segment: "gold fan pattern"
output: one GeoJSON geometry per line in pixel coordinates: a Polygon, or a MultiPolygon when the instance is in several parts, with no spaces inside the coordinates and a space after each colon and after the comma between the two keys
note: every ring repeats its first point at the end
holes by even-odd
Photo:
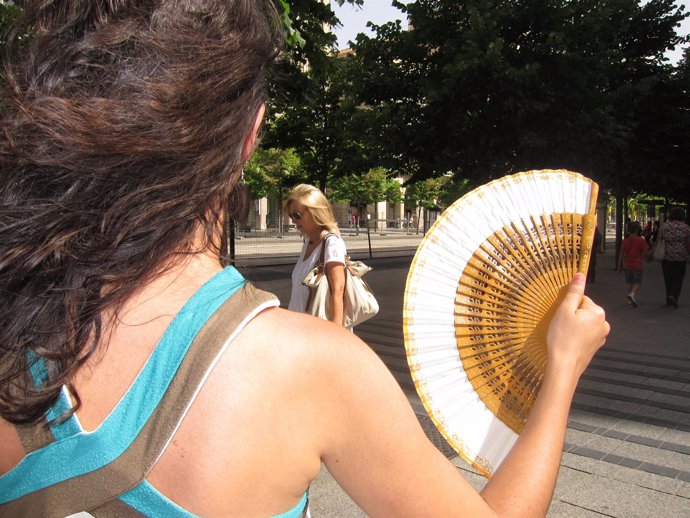
{"type": "Polygon", "coordinates": [[[480,245],[469,261],[461,277],[456,294],[456,337],[459,353],[469,380],[487,407],[517,434],[521,432],[540,387],[546,364],[546,332],[552,309],[556,307],[564,288],[582,263],[580,255],[585,215],[569,213],[535,217],[515,223],[496,232],[480,245]]]}
{"type": "Polygon", "coordinates": [[[506,456],[523,428],[541,385],[547,359],[546,334],[549,322],[574,273],[587,271],[596,220],[595,212],[598,189],[597,184],[579,174],[563,170],[538,170],[507,176],[480,187],[462,197],[443,213],[428,232],[416,253],[408,274],[403,311],[403,329],[408,362],[419,395],[432,420],[449,443],[467,460],[487,476],[491,475],[506,456]]]}

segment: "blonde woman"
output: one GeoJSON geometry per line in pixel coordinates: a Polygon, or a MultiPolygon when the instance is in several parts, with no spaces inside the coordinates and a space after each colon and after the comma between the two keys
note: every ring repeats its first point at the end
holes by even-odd
{"type": "Polygon", "coordinates": [[[309,299],[309,289],[302,284],[305,277],[320,261],[322,257],[330,288],[330,306],[332,310],[328,320],[343,326],[346,245],[342,239],[329,202],[323,193],[316,187],[305,184],[299,184],[293,188],[284,205],[285,212],[305,238],[304,244],[292,274],[292,289],[288,309],[300,312],[306,312],[309,299]]]}

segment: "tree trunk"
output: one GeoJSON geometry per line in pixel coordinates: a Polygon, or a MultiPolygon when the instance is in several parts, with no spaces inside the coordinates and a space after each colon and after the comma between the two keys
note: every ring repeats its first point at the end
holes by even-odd
{"type": "Polygon", "coordinates": [[[622,237],[624,217],[623,213],[624,209],[624,198],[621,187],[620,177],[618,177],[616,183],[616,214],[615,237],[615,258],[614,269],[617,269],[620,257],[620,251],[622,243],[622,237]]]}

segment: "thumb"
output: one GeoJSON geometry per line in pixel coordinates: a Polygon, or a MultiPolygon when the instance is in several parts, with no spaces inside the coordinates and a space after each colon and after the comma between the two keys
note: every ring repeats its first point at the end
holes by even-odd
{"type": "Polygon", "coordinates": [[[583,273],[576,273],[568,287],[567,291],[562,303],[563,308],[575,312],[579,307],[583,298],[584,294],[586,278],[583,273]]]}

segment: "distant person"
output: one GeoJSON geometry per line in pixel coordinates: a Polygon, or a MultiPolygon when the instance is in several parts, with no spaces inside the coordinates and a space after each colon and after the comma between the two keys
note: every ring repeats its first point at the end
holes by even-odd
{"type": "Polygon", "coordinates": [[[594,233],[589,265],[587,273],[587,283],[595,283],[596,279],[596,274],[597,258],[598,254],[602,251],[603,237],[598,227],[595,227],[595,233],[594,233]]]}
{"type": "Polygon", "coordinates": [[[664,280],[666,295],[666,304],[677,308],[679,304],[679,297],[682,287],[686,271],[686,266],[690,253],[690,227],[685,222],[685,211],[678,206],[670,210],[669,220],[661,229],[659,238],[665,240],[665,252],[661,264],[664,280]]]}
{"type": "Polygon", "coordinates": [[[645,226],[642,232],[642,237],[646,240],[648,245],[651,245],[652,241],[652,222],[648,221],[645,226]]]}
{"type": "Polygon", "coordinates": [[[650,244],[653,244],[656,240],[657,239],[660,227],[660,223],[659,220],[655,220],[653,223],[651,235],[651,240],[650,244]]]}
{"type": "Polygon", "coordinates": [[[621,251],[619,269],[623,269],[627,290],[626,299],[628,304],[635,308],[638,306],[636,295],[640,288],[642,281],[645,256],[649,246],[645,240],[640,235],[640,225],[637,221],[628,223],[627,232],[627,237],[623,240],[621,251]]]}
{"type": "Polygon", "coordinates": [[[548,328],[543,383],[520,437],[480,494],[427,438],[401,388],[376,354],[352,333],[312,317],[279,308],[277,298],[250,285],[233,266],[222,268],[219,257],[227,206],[236,211],[242,202],[232,197],[244,165],[251,156],[263,115],[268,72],[284,41],[281,20],[270,0],[21,1],[25,17],[6,41],[0,134],[0,445],[0,517],[65,517],[88,511],[93,516],[189,517],[193,516],[298,517],[308,515],[308,488],[324,465],[368,516],[540,517],[546,514],[555,486],[563,448],[569,409],[578,380],[610,331],[603,310],[584,295],[584,275],[575,275],[548,328]]]}
{"type": "Polygon", "coordinates": [[[285,212],[305,238],[303,246],[292,273],[292,287],[288,310],[306,312],[310,297],[310,289],[302,284],[307,274],[323,259],[324,269],[330,286],[330,303],[331,313],[328,320],[343,326],[344,314],[344,302],[346,246],[340,234],[330,203],[322,192],[316,187],[304,183],[293,188],[284,204],[285,212]]]}

